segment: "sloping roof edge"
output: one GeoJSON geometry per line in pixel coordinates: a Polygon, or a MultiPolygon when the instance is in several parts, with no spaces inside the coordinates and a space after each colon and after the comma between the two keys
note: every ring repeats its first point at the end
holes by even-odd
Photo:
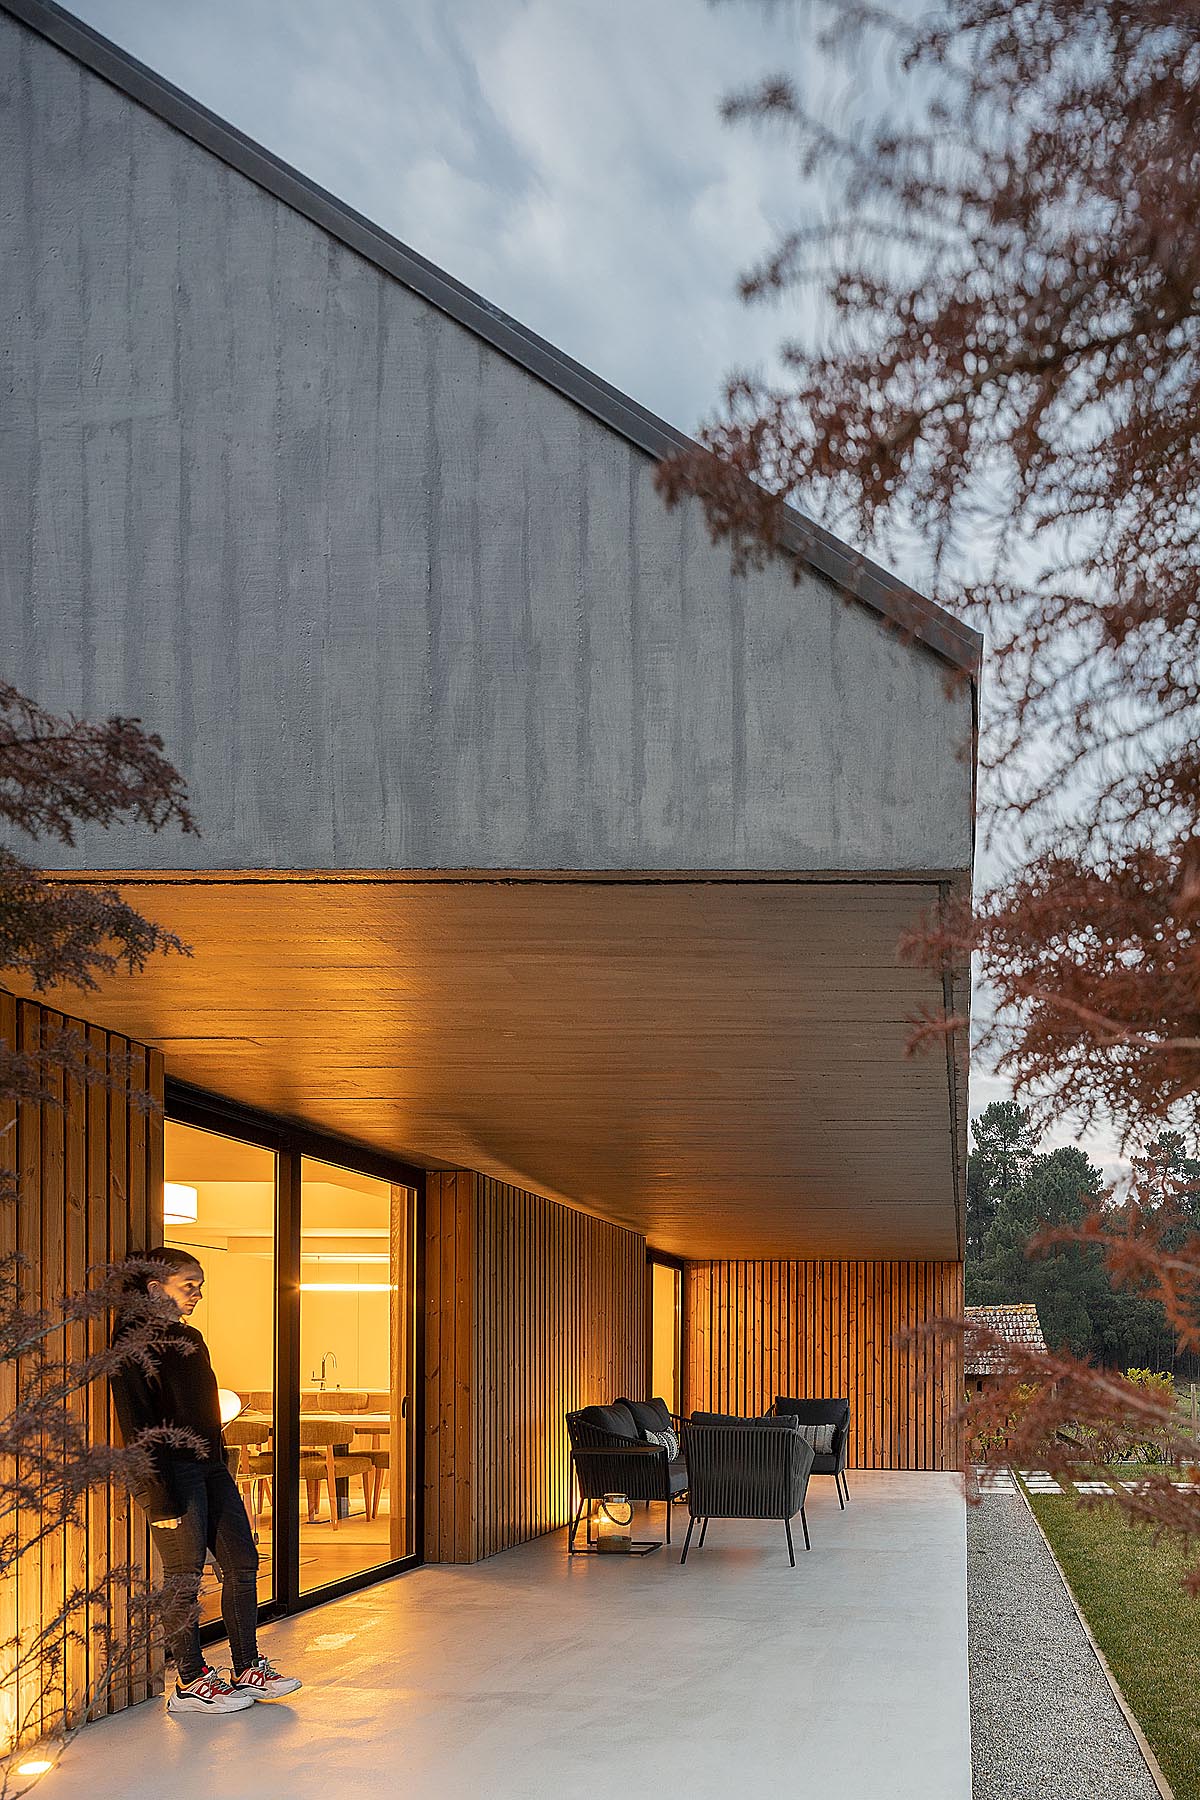
{"type": "MultiPolygon", "coordinates": [[[[2,9],[234,169],[371,262],[652,457],[660,460],[692,444],[689,438],[516,321],[223,120],[51,0],[0,0],[2,9]]],[[[974,679],[980,670],[983,640],[980,634],[791,508],[783,537],[784,547],[826,578],[974,679]]]]}

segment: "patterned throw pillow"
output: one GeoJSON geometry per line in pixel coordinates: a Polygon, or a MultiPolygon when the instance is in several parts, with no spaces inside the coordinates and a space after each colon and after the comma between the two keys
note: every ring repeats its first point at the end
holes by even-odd
{"type": "Polygon", "coordinates": [[[677,1433],[671,1428],[666,1428],[660,1432],[648,1430],[644,1433],[646,1441],[660,1445],[667,1450],[668,1458],[673,1461],[679,1456],[680,1448],[677,1433]]]}
{"type": "Polygon", "coordinates": [[[836,1428],[833,1424],[809,1424],[801,1423],[798,1428],[800,1433],[812,1446],[816,1454],[828,1455],[832,1453],[833,1438],[836,1428]]]}

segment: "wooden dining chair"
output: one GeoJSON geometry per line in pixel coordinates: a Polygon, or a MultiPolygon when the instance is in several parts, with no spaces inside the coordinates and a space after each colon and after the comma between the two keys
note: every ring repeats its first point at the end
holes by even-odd
{"type": "Polygon", "coordinates": [[[270,1436],[270,1425],[260,1421],[239,1419],[227,1423],[223,1429],[224,1442],[235,1452],[234,1478],[250,1513],[254,1531],[257,1536],[264,1487],[268,1492],[273,1507],[273,1488],[274,1464],[272,1452],[261,1449],[270,1436]]]}
{"type": "Polygon", "coordinates": [[[372,1466],[372,1492],[369,1516],[372,1520],[377,1517],[381,1495],[385,1481],[390,1481],[390,1450],[372,1445],[353,1452],[368,1457],[372,1466]]]}
{"type": "Polygon", "coordinates": [[[309,1522],[315,1522],[319,1506],[321,1481],[327,1482],[331,1526],[336,1531],[339,1527],[336,1484],[339,1479],[361,1477],[363,1484],[364,1507],[367,1518],[371,1517],[373,1466],[366,1454],[349,1452],[346,1447],[353,1432],[352,1426],[301,1415],[299,1422],[301,1454],[301,1476],[306,1482],[309,1504],[309,1522]]]}

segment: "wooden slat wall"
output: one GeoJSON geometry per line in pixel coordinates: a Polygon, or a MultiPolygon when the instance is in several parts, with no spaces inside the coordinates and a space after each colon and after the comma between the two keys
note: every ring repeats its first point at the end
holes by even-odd
{"type": "Polygon", "coordinates": [[[486,1557],[567,1523],[569,1466],[565,1415],[570,1409],[628,1394],[642,1396],[645,1382],[645,1239],[636,1233],[488,1178],[480,1178],[478,1278],[480,1363],[478,1443],[482,1475],[476,1553],[486,1557]]]}
{"type": "Polygon", "coordinates": [[[475,1352],[477,1197],[479,1177],[468,1171],[429,1172],[426,1179],[424,1285],[425,1290],[423,1531],[425,1560],[432,1562],[473,1561],[474,1513],[475,1352]]]}
{"type": "Polygon", "coordinates": [[[640,1235],[481,1175],[460,1171],[426,1176],[425,1556],[428,1561],[476,1561],[566,1523],[568,1501],[567,1410],[627,1393],[641,1394],[645,1379],[645,1241],[640,1235]]]}
{"type": "MultiPolygon", "coordinates": [[[[89,1269],[161,1240],[162,1123],[163,1065],[160,1053],[0,991],[0,1039],[22,1051],[35,1052],[48,1035],[65,1027],[79,1033],[97,1070],[125,1067],[120,1091],[112,1092],[52,1073],[49,1084],[63,1105],[21,1103],[13,1129],[0,1138],[0,1154],[19,1176],[17,1205],[0,1208],[0,1251],[19,1250],[28,1261],[23,1279],[31,1304],[53,1307],[62,1293],[86,1286],[89,1269]],[[137,1094],[147,1094],[157,1110],[146,1113],[137,1094]]],[[[77,1589],[105,1586],[109,1569],[126,1564],[143,1576],[150,1568],[148,1528],[121,1490],[91,1492],[77,1520],[19,1561],[17,1579],[0,1589],[0,1640],[31,1633],[77,1589]]],[[[69,1644],[60,1678],[42,1695],[28,1659],[19,1669],[16,1694],[0,1694],[0,1742],[10,1741],[15,1718],[24,1717],[29,1740],[61,1723],[64,1708],[71,1712],[99,1672],[99,1655],[81,1614],[86,1641],[69,1644]]],[[[115,1711],[162,1688],[161,1666],[144,1650],[123,1659],[97,1712],[115,1711]]],[[[96,1385],[70,1402],[75,1415],[87,1418],[95,1441],[115,1441],[107,1389],[96,1385]]],[[[83,1353],[87,1328],[80,1323],[59,1335],[63,1358],[83,1353]]],[[[11,1408],[20,1371],[0,1395],[0,1408],[11,1408]]],[[[119,1626],[123,1615],[116,1589],[114,1618],[119,1626]]],[[[28,1532],[36,1521],[19,1521],[28,1532]]]]}
{"type": "Polygon", "coordinates": [[[853,1468],[956,1469],[960,1456],[953,1416],[963,1385],[958,1351],[934,1353],[927,1341],[898,1347],[895,1333],[962,1310],[962,1265],[953,1262],[747,1261],[687,1264],[684,1279],[684,1409],[760,1415],[779,1394],[806,1397],[849,1396],[853,1415],[848,1461],[853,1468]]]}

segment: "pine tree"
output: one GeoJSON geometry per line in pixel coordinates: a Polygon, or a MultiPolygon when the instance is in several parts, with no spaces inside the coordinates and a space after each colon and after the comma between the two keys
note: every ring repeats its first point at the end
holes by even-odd
{"type": "Polygon", "coordinates": [[[1037,1147],[1038,1135],[1028,1110],[1011,1100],[992,1102],[972,1124],[974,1144],[968,1160],[966,1230],[966,1274],[969,1304],[977,1303],[973,1296],[978,1265],[983,1253],[984,1240],[1002,1202],[1022,1186],[1037,1147]]]}

